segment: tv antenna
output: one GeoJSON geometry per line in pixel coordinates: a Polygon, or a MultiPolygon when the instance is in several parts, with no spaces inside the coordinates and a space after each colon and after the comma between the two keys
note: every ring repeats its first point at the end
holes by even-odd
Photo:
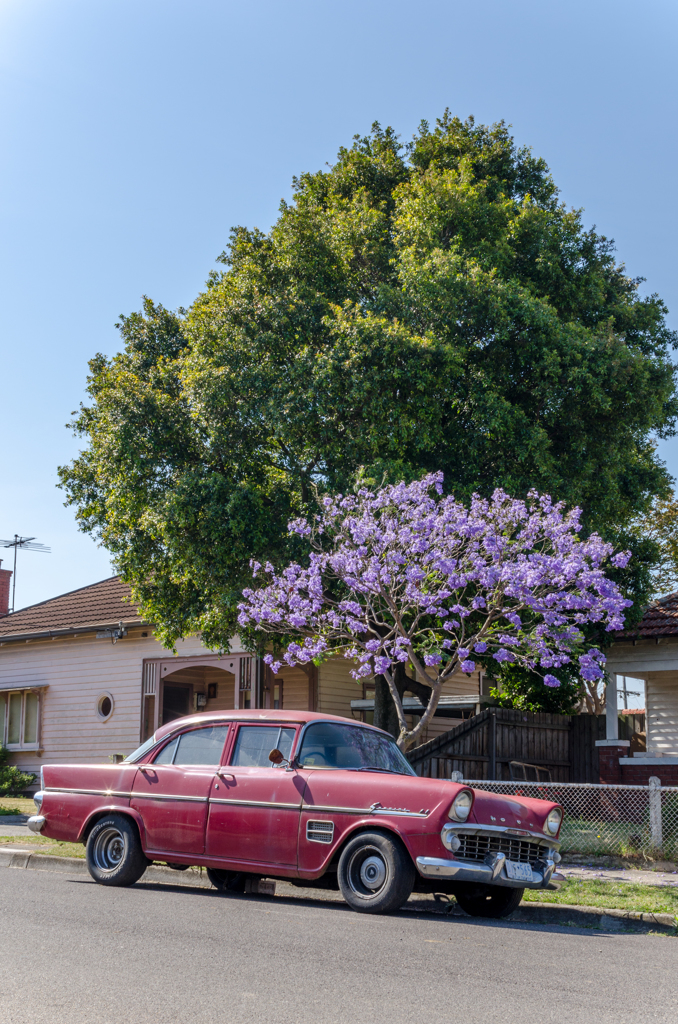
{"type": "Polygon", "coordinates": [[[17,557],[17,550],[20,548],[31,551],[35,551],[43,553],[50,553],[51,549],[47,546],[41,543],[35,542],[35,537],[22,537],[16,534],[13,540],[6,540],[0,539],[0,547],[9,548],[14,547],[14,566],[13,577],[12,600],[12,613],[14,612],[15,606],[16,571],[17,557]]]}

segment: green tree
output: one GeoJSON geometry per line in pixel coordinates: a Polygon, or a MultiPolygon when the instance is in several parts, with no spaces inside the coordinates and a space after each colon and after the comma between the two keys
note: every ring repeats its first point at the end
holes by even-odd
{"type": "Polygon", "coordinates": [[[99,354],[90,362],[89,403],[72,424],[86,444],[80,456],[59,472],[82,529],[100,538],[167,644],[200,629],[206,644],[225,648],[235,629],[235,608],[253,556],[279,564],[305,553],[286,533],[288,518],[312,509],[315,489],[347,490],[360,472],[366,481],[413,479],[428,470],[444,470],[446,489],[462,499],[501,486],[517,497],[534,487],[584,508],[586,525],[609,537],[647,509],[654,495],[668,496],[670,480],[650,440],[673,432],[677,408],[670,349],[676,340],[665,324],[665,307],[657,296],[644,297],[615,259],[611,241],[583,225],[581,212],[565,209],[545,162],[516,146],[505,123],[487,127],[444,114],[433,129],[424,121],[410,145],[401,146],[394,131],[374,125],[371,134],[340,150],[333,167],[294,179],[294,194],[269,232],[236,228],[215,272],[189,310],[173,313],[146,299],[142,311],[120,319],[124,350],[109,359],[99,354]]]}

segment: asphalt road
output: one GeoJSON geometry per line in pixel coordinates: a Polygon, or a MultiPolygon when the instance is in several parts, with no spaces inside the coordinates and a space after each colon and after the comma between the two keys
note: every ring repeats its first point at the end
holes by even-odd
{"type": "Polygon", "coordinates": [[[653,1021],[674,1024],[678,1018],[678,939],[662,936],[602,934],[590,931],[484,922],[405,911],[386,917],[361,916],[330,900],[258,896],[224,896],[213,890],[141,883],[129,889],[105,889],[84,878],[51,872],[4,868],[0,870],[0,1021],[4,1024],[260,1024],[382,1024],[492,1024],[509,1020],[514,1024],[621,1024],[653,1021]]]}

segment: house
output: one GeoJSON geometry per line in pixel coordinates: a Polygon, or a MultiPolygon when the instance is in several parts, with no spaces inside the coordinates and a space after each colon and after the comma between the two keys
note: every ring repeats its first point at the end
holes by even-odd
{"type": "Polygon", "coordinates": [[[607,668],[611,675],[636,677],[645,680],[646,698],[646,751],[630,753],[629,741],[618,739],[618,711],[616,703],[616,687],[608,687],[607,716],[607,739],[598,741],[601,782],[646,785],[650,776],[659,777],[664,786],[678,786],[678,593],[674,593],[650,605],[640,621],[633,629],[619,633],[607,655],[607,668]]]}
{"type": "MultiPolygon", "coordinates": [[[[263,661],[252,657],[235,637],[228,654],[221,655],[204,647],[197,635],[178,642],[174,654],[162,647],[154,635],[153,624],[145,620],[131,600],[129,588],[116,576],[7,615],[10,571],[0,569],[0,740],[13,754],[12,761],[27,771],[38,772],[42,763],[97,760],[131,752],[160,725],[202,708],[220,710],[249,707],[314,710],[357,719],[368,717],[375,704],[369,681],[358,683],[349,675],[353,664],[343,658],[333,659],[318,667],[283,667],[275,677],[263,661]]],[[[420,740],[427,741],[454,725],[479,706],[480,674],[456,676],[446,684],[440,712],[420,740]]],[[[410,716],[422,708],[415,699],[408,699],[410,716]]]]}

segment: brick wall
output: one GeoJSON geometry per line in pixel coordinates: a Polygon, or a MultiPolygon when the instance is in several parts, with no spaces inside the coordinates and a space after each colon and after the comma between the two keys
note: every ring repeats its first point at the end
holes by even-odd
{"type": "Polygon", "coordinates": [[[629,752],[628,747],[615,746],[598,746],[599,761],[600,783],[608,785],[638,785],[647,786],[650,776],[658,777],[662,786],[678,786],[678,764],[620,764],[620,758],[627,758],[629,752]]]}
{"type": "Polygon", "coordinates": [[[11,578],[13,574],[11,570],[0,569],[0,617],[6,616],[9,611],[10,589],[11,578]]]}

